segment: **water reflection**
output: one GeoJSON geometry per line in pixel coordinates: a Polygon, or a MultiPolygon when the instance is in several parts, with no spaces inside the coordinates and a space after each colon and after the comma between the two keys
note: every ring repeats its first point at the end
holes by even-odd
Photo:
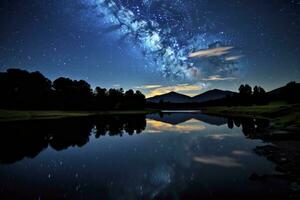
{"type": "Polygon", "coordinates": [[[226,156],[207,156],[197,157],[197,156],[193,158],[195,161],[203,164],[214,165],[224,167],[241,167],[242,165],[236,159],[226,156]]]}
{"type": "MultiPolygon", "coordinates": [[[[252,139],[261,138],[267,134],[266,130],[269,126],[269,121],[265,119],[247,118],[241,118],[243,117],[235,118],[229,118],[213,116],[194,112],[186,113],[171,113],[169,112],[165,113],[161,112],[160,114],[151,114],[146,117],[150,119],[148,122],[148,126],[155,132],[161,131],[178,132],[185,132],[200,131],[206,128],[205,127],[204,123],[212,125],[220,126],[226,124],[229,129],[233,129],[235,127],[242,127],[242,130],[245,136],[252,139]]],[[[216,137],[220,136],[219,139],[221,138],[221,135],[211,135],[216,137]]]]}
{"type": "Polygon", "coordinates": [[[266,145],[260,140],[253,140],[249,139],[262,137],[267,138],[268,134],[265,130],[268,126],[268,122],[264,120],[240,118],[228,118],[203,115],[199,113],[168,113],[166,114],[153,114],[148,116],[140,115],[109,116],[93,118],[80,118],[32,122],[6,123],[0,124],[1,133],[0,148],[0,162],[5,165],[0,165],[0,198],[12,195],[16,197],[24,196],[31,199],[36,199],[40,197],[48,199],[165,199],[212,199],[229,198],[286,197],[289,188],[277,179],[266,184],[257,180],[266,180],[275,174],[272,154],[267,154],[259,147],[266,145]],[[25,184],[26,180],[30,180],[30,184],[25,184]]]}
{"type": "Polygon", "coordinates": [[[149,119],[147,120],[148,132],[156,133],[169,132],[189,133],[191,132],[204,130],[205,128],[206,127],[202,124],[200,124],[198,120],[192,119],[180,124],[173,124],[160,121],[152,120],[153,119],[149,119]]]}
{"type": "Polygon", "coordinates": [[[162,122],[163,122],[174,125],[183,123],[189,120],[193,119],[213,125],[217,125],[218,126],[223,125],[227,123],[227,119],[223,117],[219,117],[207,115],[199,113],[192,112],[186,113],[171,113],[167,112],[167,113],[162,112],[158,115],[159,114],[153,114],[147,115],[147,118],[162,122]]]}
{"type": "MultiPolygon", "coordinates": [[[[123,115],[119,116],[111,116],[88,118],[78,118],[54,120],[44,120],[33,122],[20,122],[0,123],[1,138],[0,143],[0,163],[12,163],[21,160],[25,157],[33,158],[38,155],[41,151],[49,146],[58,151],[65,149],[71,146],[81,147],[88,143],[90,135],[94,134],[96,138],[107,135],[112,136],[116,135],[121,136],[127,132],[129,135],[138,134],[145,130],[146,126],[146,119],[145,115],[123,115]]],[[[245,136],[251,138],[261,137],[261,133],[268,127],[268,121],[264,120],[246,119],[228,119],[221,117],[210,116],[199,113],[169,113],[167,114],[152,114],[147,116],[147,133],[160,133],[164,132],[183,133],[199,132],[206,128],[205,124],[216,125],[220,126],[227,123],[228,128],[241,127],[245,136]]],[[[207,136],[216,139],[224,139],[233,135],[215,134],[207,136]]]]}
{"type": "Polygon", "coordinates": [[[247,138],[255,139],[264,137],[264,136],[269,133],[265,131],[269,126],[269,121],[265,119],[246,118],[228,118],[227,123],[228,128],[232,129],[234,126],[238,127],[242,127],[242,130],[244,134],[247,138]]]}

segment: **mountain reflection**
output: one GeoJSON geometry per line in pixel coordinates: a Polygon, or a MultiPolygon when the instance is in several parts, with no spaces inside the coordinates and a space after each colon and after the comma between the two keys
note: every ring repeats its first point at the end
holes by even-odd
{"type": "MultiPolygon", "coordinates": [[[[253,139],[260,138],[268,136],[266,130],[269,126],[269,121],[265,119],[249,118],[240,118],[242,117],[229,118],[214,116],[198,113],[162,113],[158,114],[153,114],[147,115],[148,121],[147,119],[148,132],[177,132],[186,133],[204,130],[206,128],[204,124],[219,126],[227,124],[228,129],[232,129],[235,127],[241,127],[244,134],[247,138],[253,139]]],[[[211,136],[217,136],[216,134],[211,136]]]]}
{"type": "Polygon", "coordinates": [[[169,132],[189,133],[191,132],[204,130],[205,128],[205,126],[199,123],[200,121],[193,119],[191,119],[187,121],[180,124],[171,124],[163,122],[150,119],[148,119],[147,122],[147,126],[148,132],[152,133],[169,132]]]}
{"type": "Polygon", "coordinates": [[[145,115],[123,115],[121,116],[110,116],[90,118],[76,118],[53,120],[48,120],[16,122],[4,122],[0,124],[1,139],[0,142],[0,163],[6,164],[13,163],[26,157],[33,158],[49,146],[58,151],[65,149],[71,146],[75,146],[82,147],[89,141],[89,137],[93,134],[98,138],[105,135],[114,136],[118,135],[122,136],[125,132],[131,135],[135,133],[139,134],[145,129],[146,125],[145,115]]]}
{"type": "Polygon", "coordinates": [[[192,119],[196,119],[196,120],[204,122],[208,124],[220,126],[221,125],[223,125],[227,123],[227,119],[223,117],[220,117],[214,116],[198,113],[165,113],[161,112],[158,116],[158,114],[153,114],[147,115],[147,118],[162,122],[163,122],[174,125],[183,123],[192,119]]]}

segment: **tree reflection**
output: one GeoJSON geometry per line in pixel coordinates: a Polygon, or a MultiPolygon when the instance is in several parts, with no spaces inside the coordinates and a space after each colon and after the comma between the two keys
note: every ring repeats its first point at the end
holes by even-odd
{"type": "Polygon", "coordinates": [[[4,122],[0,123],[0,130],[1,134],[0,145],[0,163],[6,164],[15,162],[23,159],[26,157],[33,158],[49,146],[58,151],[74,146],[81,147],[88,143],[91,135],[95,134],[96,139],[103,135],[115,136],[117,135],[122,136],[125,132],[130,135],[142,133],[146,126],[146,122],[145,115],[124,115],[120,116],[109,116],[86,118],[74,118],[55,120],[45,120],[21,122],[4,122]]]}
{"type": "Polygon", "coordinates": [[[242,131],[247,138],[254,139],[261,138],[265,137],[268,133],[267,129],[269,126],[269,120],[264,119],[246,118],[237,118],[231,119],[233,118],[228,118],[227,123],[228,128],[232,129],[234,126],[238,127],[242,127],[242,131]]]}
{"type": "Polygon", "coordinates": [[[227,125],[229,129],[233,129],[234,127],[234,123],[232,119],[230,118],[228,118],[228,120],[227,125]]]}
{"type": "Polygon", "coordinates": [[[108,116],[100,118],[97,119],[95,124],[96,128],[95,138],[99,138],[100,136],[104,136],[108,134],[108,135],[113,136],[117,135],[122,136],[124,132],[129,133],[127,134],[132,135],[135,133],[139,134],[140,133],[146,128],[146,120],[144,115],[133,115],[129,116],[108,116]]]}

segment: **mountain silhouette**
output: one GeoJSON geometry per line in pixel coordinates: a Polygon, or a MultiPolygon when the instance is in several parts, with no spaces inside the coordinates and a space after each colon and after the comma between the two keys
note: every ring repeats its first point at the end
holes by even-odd
{"type": "Polygon", "coordinates": [[[192,98],[190,97],[189,96],[174,92],[170,92],[162,95],[158,95],[147,99],[148,102],[158,103],[162,101],[164,102],[181,103],[185,103],[192,102],[192,98]]]}
{"type": "Polygon", "coordinates": [[[225,97],[233,95],[237,93],[230,91],[226,91],[217,89],[213,89],[193,97],[192,100],[194,102],[202,103],[203,102],[214,100],[225,98],[225,97]]]}
{"type": "Polygon", "coordinates": [[[181,103],[193,103],[195,102],[200,103],[208,101],[213,100],[221,99],[231,95],[235,94],[235,92],[227,91],[216,89],[212,90],[210,90],[208,91],[193,97],[190,97],[186,95],[181,94],[176,92],[172,92],[161,95],[158,95],[147,99],[147,102],[151,102],[156,103],[162,102],[181,103]]]}

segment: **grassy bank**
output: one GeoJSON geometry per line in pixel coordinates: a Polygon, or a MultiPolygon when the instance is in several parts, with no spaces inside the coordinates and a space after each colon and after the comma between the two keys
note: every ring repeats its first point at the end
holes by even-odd
{"type": "Polygon", "coordinates": [[[202,109],[203,113],[217,115],[237,117],[247,117],[266,118],[272,120],[272,128],[281,129],[292,129],[299,130],[300,126],[300,104],[288,104],[281,102],[276,103],[272,103],[268,105],[260,106],[248,106],[226,107],[207,107],[202,109]]]}
{"type": "Polygon", "coordinates": [[[123,111],[28,111],[4,110],[0,110],[0,122],[3,121],[13,121],[30,120],[51,119],[69,118],[72,117],[85,117],[89,116],[106,115],[113,115],[134,114],[147,114],[155,112],[156,111],[151,110],[123,111]]]}

